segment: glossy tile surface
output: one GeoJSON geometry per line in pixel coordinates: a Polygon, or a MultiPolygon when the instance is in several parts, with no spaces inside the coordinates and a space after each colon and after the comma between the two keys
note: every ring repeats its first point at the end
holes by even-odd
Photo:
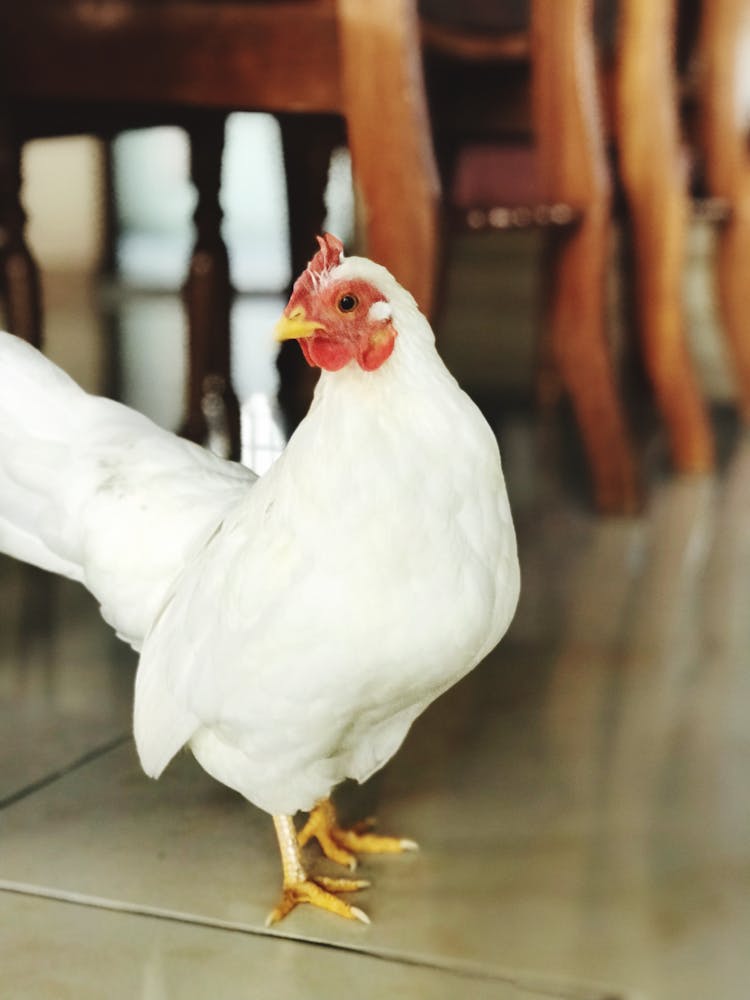
{"type": "Polygon", "coordinates": [[[0,556],[0,804],[56,772],[103,748],[126,735],[130,725],[130,697],[135,659],[134,654],[104,629],[92,626],[92,601],[79,585],[63,581],[0,556]]]}
{"type": "MultiPolygon", "coordinates": [[[[750,442],[744,441],[721,479],[671,480],[657,487],[646,515],[630,521],[597,519],[550,489],[515,495],[524,579],[523,601],[508,637],[483,665],[418,720],[400,754],[367,788],[343,790],[342,808],[357,817],[377,810],[382,828],[418,839],[420,854],[368,860],[360,867],[374,885],[356,899],[374,920],[368,929],[302,907],[280,926],[279,937],[337,944],[360,955],[341,955],[341,983],[349,982],[345,964],[384,956],[371,981],[394,962],[408,979],[415,959],[439,977],[475,970],[490,978],[481,989],[516,988],[569,997],[638,996],[684,1000],[745,998],[750,971],[750,811],[748,706],[750,702],[750,442]]],[[[100,754],[0,811],[0,877],[2,884],[52,896],[71,894],[83,905],[68,908],[83,922],[93,900],[137,911],[123,917],[148,939],[154,912],[216,925],[168,931],[188,938],[177,976],[186,975],[202,934],[209,938],[206,948],[239,948],[231,928],[264,935],[263,921],[278,892],[278,862],[270,820],[207,778],[187,754],[175,762],[158,784],[142,776],[130,741],[100,754]]],[[[53,652],[25,663],[26,696],[19,697],[17,653],[5,647],[0,672],[5,713],[36,703],[50,727],[60,708],[59,731],[91,748],[102,735],[115,737],[129,709],[131,663],[108,638],[94,605],[59,584],[76,615],[59,617],[45,642],[53,652]],[[92,656],[102,669],[98,679],[84,668],[92,656]],[[70,692],[56,700],[47,691],[70,692]]],[[[0,893],[3,906],[25,905],[31,941],[63,903],[0,893]]],[[[19,774],[38,774],[53,763],[54,754],[28,738],[10,757],[19,774]]],[[[251,937],[275,956],[281,940],[251,937]]]]}
{"type": "MultiPolygon", "coordinates": [[[[465,997],[674,1000],[747,1000],[750,964],[750,439],[731,440],[731,460],[717,479],[667,479],[651,484],[649,508],[636,520],[600,519],[590,513],[578,484],[560,481],[571,466],[560,427],[542,428],[521,407],[496,419],[521,547],[522,600],[509,635],[487,661],[418,720],[400,754],[367,787],[342,790],[341,807],[354,818],[377,812],[382,829],[419,840],[420,854],[367,860],[360,867],[373,886],[355,898],[374,920],[369,929],[302,907],[270,934],[263,923],[279,892],[279,862],[270,820],[210,780],[185,753],[156,784],[142,776],[128,735],[135,656],[112,636],[82,588],[0,560],[0,998],[70,998],[317,997],[465,997]]],[[[179,327],[176,299],[167,325],[154,300],[130,318],[141,339],[131,343],[123,322],[119,378],[85,290],[67,281],[59,290],[49,330],[49,351],[90,388],[143,382],[143,371],[128,368],[128,344],[137,358],[155,330],[179,327]]],[[[493,360],[517,384],[529,367],[528,336],[519,336],[516,355],[493,360]]],[[[491,386],[503,384],[480,343],[453,342],[453,350],[485,366],[491,386]]],[[[263,387],[247,381],[245,396],[263,387]]]]}
{"type": "Polygon", "coordinates": [[[461,994],[482,1000],[543,1000],[551,995],[519,988],[510,983],[314,946],[222,931],[218,929],[5,893],[0,895],[0,921],[4,929],[0,949],[3,973],[0,995],[37,1000],[155,1000],[228,1000],[247,996],[292,997],[296,1000],[348,1000],[353,996],[376,1000],[385,997],[427,1000],[449,1000],[461,994]]]}

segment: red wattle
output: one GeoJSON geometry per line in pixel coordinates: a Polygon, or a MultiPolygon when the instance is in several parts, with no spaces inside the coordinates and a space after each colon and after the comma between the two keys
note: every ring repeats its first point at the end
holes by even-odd
{"type": "Polygon", "coordinates": [[[326,335],[321,331],[299,340],[300,345],[307,363],[312,367],[318,367],[328,371],[335,372],[346,366],[354,358],[362,369],[369,372],[376,370],[389,358],[394,348],[396,333],[392,326],[388,324],[363,337],[358,343],[349,336],[326,335]]]}
{"type": "Polygon", "coordinates": [[[306,361],[310,367],[316,367],[316,365],[312,358],[310,351],[309,343],[307,338],[303,338],[298,341],[301,348],[306,361]]]}
{"type": "Polygon", "coordinates": [[[351,346],[314,334],[311,338],[300,341],[309,364],[319,367],[328,371],[337,371],[344,367],[352,358],[351,346]]]}

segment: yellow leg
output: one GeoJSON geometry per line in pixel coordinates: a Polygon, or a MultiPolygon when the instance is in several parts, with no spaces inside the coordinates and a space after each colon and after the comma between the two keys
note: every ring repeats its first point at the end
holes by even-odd
{"type": "Polygon", "coordinates": [[[294,824],[291,816],[274,816],[273,819],[281,853],[283,873],[283,891],[281,901],[269,915],[265,924],[269,926],[279,921],[300,903],[308,903],[347,918],[369,923],[369,919],[364,912],[338,898],[335,893],[356,891],[367,887],[369,883],[363,880],[343,879],[320,876],[313,879],[307,873],[302,863],[294,824]]]}
{"type": "Polygon", "coordinates": [[[345,829],[339,826],[333,804],[330,799],[325,799],[316,805],[298,836],[299,846],[303,846],[312,838],[317,839],[325,856],[330,859],[353,870],[356,866],[356,853],[398,853],[417,850],[419,846],[412,840],[378,835],[367,832],[367,828],[372,825],[372,821],[358,825],[352,829],[345,829]]]}

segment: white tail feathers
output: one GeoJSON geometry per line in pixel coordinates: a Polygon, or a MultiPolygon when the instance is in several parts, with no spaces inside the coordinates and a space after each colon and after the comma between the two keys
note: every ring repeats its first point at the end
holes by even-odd
{"type": "Polygon", "coordinates": [[[50,494],[56,492],[67,464],[67,442],[71,433],[75,410],[87,396],[69,377],[30,345],[7,333],[0,331],[0,550],[54,572],[81,579],[81,568],[63,552],[50,548],[49,535],[56,516],[49,503],[50,494]]]}
{"type": "Polygon", "coordinates": [[[48,435],[53,438],[59,437],[67,421],[68,408],[72,401],[85,396],[83,390],[63,371],[28,343],[6,332],[0,331],[0,412],[5,426],[6,421],[22,417],[24,431],[33,434],[48,435]]]}
{"type": "Polygon", "coordinates": [[[249,470],[219,458],[161,428],[141,414],[117,402],[87,394],[73,380],[32,347],[7,333],[0,332],[0,550],[43,568],[82,581],[100,602],[105,619],[129,642],[139,645],[189,554],[213,532],[227,510],[243,496],[256,478],[249,470]]]}

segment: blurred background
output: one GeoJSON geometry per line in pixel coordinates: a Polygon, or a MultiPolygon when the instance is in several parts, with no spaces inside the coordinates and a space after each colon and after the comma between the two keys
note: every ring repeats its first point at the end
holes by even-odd
{"type": "Polygon", "coordinates": [[[4,14],[6,103],[2,136],[3,254],[8,326],[56,352],[58,300],[91,293],[89,320],[103,309],[112,341],[106,375],[96,367],[107,336],[77,334],[81,379],[110,379],[108,388],[172,428],[208,440],[204,398],[212,376],[224,385],[225,447],[237,454],[237,398],[249,415],[279,391],[282,430],[289,432],[308,405],[313,381],[288,354],[275,369],[267,333],[292,280],[312,254],[315,233],[326,227],[343,237],[350,251],[370,252],[395,272],[432,318],[446,362],[487,410],[503,399],[525,400],[545,414],[569,408],[597,510],[631,512],[643,502],[642,463],[661,433],[661,457],[679,472],[712,469],[716,453],[708,409],[713,405],[747,406],[750,363],[743,342],[747,101],[745,6],[738,0],[707,13],[697,0],[644,5],[603,0],[557,4],[424,1],[366,15],[358,4],[216,4],[52,5],[41,2],[33,17],[4,14]],[[307,25],[311,35],[303,59],[289,41],[307,25]]]}
{"type": "MultiPolygon", "coordinates": [[[[323,230],[387,265],[430,317],[445,363],[484,411],[499,439],[520,546],[523,592],[516,620],[498,652],[419,721],[403,752],[364,798],[429,848],[416,869],[375,875],[395,901],[367,942],[306,913],[281,926],[289,940],[333,939],[344,951],[314,986],[300,951],[281,951],[264,981],[268,952],[239,953],[226,925],[262,936],[263,897],[247,881],[246,812],[185,765],[145,792],[127,740],[133,658],[110,638],[87,594],[4,561],[0,566],[3,635],[0,653],[0,904],[16,931],[2,957],[14,996],[64,996],[94,996],[93,928],[113,963],[111,996],[149,997],[233,996],[240,975],[290,996],[359,995],[454,996],[457,982],[472,996],[745,1000],[750,972],[750,827],[748,689],[750,674],[750,468],[746,424],[750,416],[750,0],[233,0],[30,0],[0,4],[0,290],[8,329],[39,345],[89,390],[117,397],[168,427],[265,472],[308,407],[316,378],[292,343],[279,353],[271,329],[323,230]],[[389,969],[362,979],[343,956],[351,951],[385,956],[389,969]],[[151,918],[190,913],[206,928],[153,929],[151,918]],[[44,982],[35,971],[61,939],[73,960],[54,960],[44,982]],[[191,845],[165,851],[162,836],[189,826],[191,845]],[[98,906],[127,913],[122,926],[90,915],[98,906]],[[55,907],[72,898],[79,911],[69,924],[55,907]],[[180,877],[187,863],[201,887],[180,877]],[[218,835],[225,867],[211,854],[218,835]]],[[[251,863],[270,886],[277,859],[259,835],[251,863]]]]}

